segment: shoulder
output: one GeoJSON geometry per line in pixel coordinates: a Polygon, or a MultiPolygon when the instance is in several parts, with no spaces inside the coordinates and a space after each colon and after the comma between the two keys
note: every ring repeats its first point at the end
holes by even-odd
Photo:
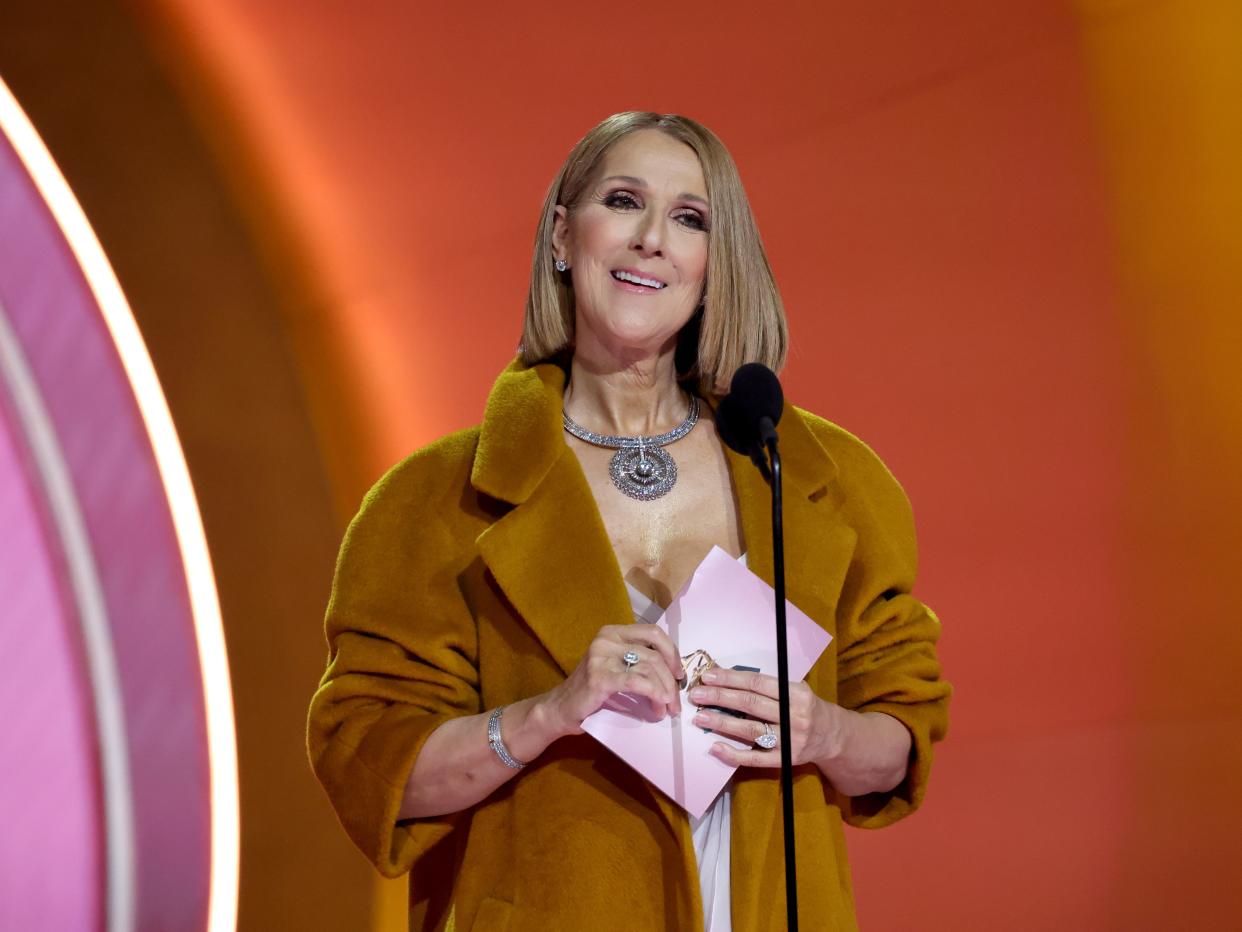
{"type": "Polygon", "coordinates": [[[363,505],[376,500],[405,499],[424,496],[445,484],[450,484],[461,476],[469,477],[478,444],[480,427],[476,425],[444,436],[411,453],[388,470],[375,484],[364,498],[363,505]]]}
{"type": "Polygon", "coordinates": [[[872,448],[857,436],[844,428],[820,416],[801,408],[793,407],[793,411],[803,422],[837,467],[840,480],[848,486],[861,487],[880,494],[899,495],[904,501],[905,493],[895,476],[872,448]]]}
{"type": "Polygon", "coordinates": [[[476,426],[449,434],[413,452],[388,470],[364,496],[357,514],[350,526],[349,535],[353,537],[365,528],[383,533],[396,525],[407,527],[442,517],[452,511],[449,505],[459,506],[470,487],[470,475],[478,444],[480,428],[476,426]]]}
{"type": "Polygon", "coordinates": [[[836,467],[833,483],[843,511],[852,525],[863,535],[885,540],[910,557],[911,564],[917,560],[914,520],[909,498],[901,484],[875,451],[855,434],[824,418],[795,406],[793,410],[805,425],[836,467]]]}

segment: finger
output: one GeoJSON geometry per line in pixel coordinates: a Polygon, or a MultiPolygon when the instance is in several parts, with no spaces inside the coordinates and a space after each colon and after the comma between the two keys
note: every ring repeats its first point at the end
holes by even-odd
{"type": "Polygon", "coordinates": [[[675,714],[670,707],[676,702],[677,689],[669,682],[668,672],[657,664],[641,664],[631,668],[629,672],[616,674],[612,680],[614,691],[642,697],[650,703],[653,709],[660,717],[675,714]]]}
{"type": "Polygon", "coordinates": [[[667,667],[661,655],[652,649],[630,644],[627,649],[633,650],[641,656],[639,662],[629,668],[629,674],[639,672],[658,681],[661,688],[661,704],[667,707],[667,714],[678,715],[681,709],[681,691],[679,685],[667,667]]]}
{"type": "Polygon", "coordinates": [[[779,698],[779,682],[777,677],[751,671],[745,671],[716,667],[704,673],[702,681],[707,684],[757,693],[775,700],[779,698]]]}
{"type": "Polygon", "coordinates": [[[704,686],[700,685],[691,690],[689,699],[697,706],[716,706],[737,711],[756,719],[772,722],[779,721],[779,706],[775,699],[754,692],[713,686],[704,686]]]}
{"type": "Polygon", "coordinates": [[[655,625],[647,624],[633,624],[622,635],[624,639],[632,643],[640,643],[658,654],[674,679],[680,679],[684,677],[683,663],[674,644],[667,634],[655,625]]]}
{"type": "Polygon", "coordinates": [[[779,768],[781,761],[779,750],[767,751],[756,749],[739,749],[722,742],[718,742],[711,747],[710,752],[714,757],[731,766],[746,766],[770,768],[779,768]]]}
{"type": "Polygon", "coordinates": [[[765,731],[764,723],[750,719],[737,717],[704,709],[696,713],[693,720],[694,725],[709,729],[718,734],[735,738],[752,745],[765,731]]]}
{"type": "Polygon", "coordinates": [[[636,623],[628,626],[620,626],[622,639],[631,643],[635,642],[643,644],[655,651],[662,657],[674,678],[681,679],[684,675],[682,661],[675,645],[664,631],[654,624],[636,623]]]}
{"type": "Polygon", "coordinates": [[[637,656],[637,660],[628,669],[632,669],[640,664],[649,667],[665,667],[663,657],[655,650],[639,642],[623,642],[612,646],[610,653],[623,668],[625,668],[625,655],[631,651],[637,656]]]}
{"type": "Polygon", "coordinates": [[[623,652],[614,644],[609,652],[591,657],[587,678],[587,691],[598,698],[617,692],[625,691],[665,701],[672,686],[660,680],[658,671],[663,667],[662,660],[653,654],[645,659],[638,648],[626,646],[640,655],[637,662],[627,667],[623,652]]]}
{"type": "Polygon", "coordinates": [[[663,688],[666,692],[666,703],[669,715],[681,715],[681,702],[682,692],[679,684],[662,660],[650,664],[651,671],[658,676],[663,688]]]}
{"type": "Polygon", "coordinates": [[[653,659],[647,666],[646,672],[657,677],[667,692],[667,713],[671,716],[678,716],[682,713],[684,694],[681,683],[674,677],[662,655],[653,651],[652,655],[653,659]]]}

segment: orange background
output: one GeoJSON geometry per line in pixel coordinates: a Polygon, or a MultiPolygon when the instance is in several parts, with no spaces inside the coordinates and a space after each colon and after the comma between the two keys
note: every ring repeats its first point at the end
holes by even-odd
{"type": "Polygon", "coordinates": [[[243,803],[242,928],[401,927],[402,888],[375,881],[346,844],[300,756],[300,718],[324,653],[318,624],[338,535],[369,482],[416,445],[478,420],[491,381],[516,348],[536,211],[549,180],[578,136],[605,115],[625,108],[683,112],[713,127],[737,158],[789,311],[793,351],[784,378],[788,396],[867,439],[907,486],[920,524],[923,596],[943,617],[942,659],[958,693],[925,810],[892,830],[849,834],[861,925],[867,929],[1230,928],[1242,910],[1241,704],[1234,675],[1242,654],[1232,583],[1242,552],[1242,172],[1242,13],[1234,2],[917,2],[583,6],[357,4],[180,0],[88,4],[93,32],[17,2],[25,38],[59,45],[62,66],[112,78],[81,94],[114,120],[92,124],[28,45],[0,38],[0,64],[74,184],[118,269],[166,384],[200,494],[220,578],[238,701],[243,803]],[[256,535],[279,556],[250,554],[256,535]]]}

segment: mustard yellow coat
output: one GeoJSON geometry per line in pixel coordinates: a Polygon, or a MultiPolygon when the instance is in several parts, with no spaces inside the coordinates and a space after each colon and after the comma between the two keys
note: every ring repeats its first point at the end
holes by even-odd
{"type": "MultiPolygon", "coordinates": [[[[326,618],[330,664],[310,706],[310,759],[349,836],[385,876],[410,872],[411,930],[695,930],[703,927],[696,862],[686,813],[587,735],[565,737],[475,808],[448,816],[396,822],[404,785],[425,738],[441,723],[550,690],[573,669],[601,625],[632,623],[630,604],[616,558],[578,460],[565,443],[560,417],[564,375],[558,366],[512,364],[495,383],[481,427],[450,435],[413,454],[389,472],[368,494],[343,543],[326,618]]],[[[894,792],[850,799],[840,796],[813,765],[797,768],[794,787],[801,926],[808,930],[856,929],[842,823],[879,828],[915,810],[925,793],[934,742],[946,732],[948,694],[933,647],[940,627],[934,615],[910,595],[916,568],[915,532],[906,495],[876,456],[855,437],[819,418],[789,406],[781,422],[788,597],[835,637],[806,680],[819,696],[850,708],[883,711],[906,723],[914,738],[908,778],[894,792]]],[[[733,928],[739,932],[783,929],[785,912],[778,770],[742,769],[734,778],[731,867],[733,928]]],[[[771,583],[770,493],[752,463],[728,453],[750,568],[771,583]]]]}

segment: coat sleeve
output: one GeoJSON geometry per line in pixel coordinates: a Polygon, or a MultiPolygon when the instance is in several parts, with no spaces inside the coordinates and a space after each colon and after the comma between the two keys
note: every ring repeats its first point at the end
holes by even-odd
{"type": "Polygon", "coordinates": [[[326,617],[329,664],[310,706],[307,738],[311,763],[350,838],[386,877],[404,873],[451,835],[458,815],[396,821],[409,774],[425,740],[444,720],[480,711],[476,627],[458,586],[459,564],[470,559],[443,520],[425,502],[443,500],[434,485],[446,481],[444,469],[428,469],[415,456],[388,474],[366,497],[341,546],[326,617]]]}
{"type": "Polygon", "coordinates": [[[832,449],[840,468],[849,518],[857,532],[856,548],[838,606],[838,703],[859,712],[883,712],[901,721],[912,734],[912,746],[906,779],[892,791],[841,799],[844,821],[857,827],[876,828],[890,824],[918,809],[925,794],[932,762],[932,744],[946,736],[950,685],[942,679],[936,648],[941,626],[935,614],[911,594],[917,567],[917,550],[912,512],[906,494],[882,462],[864,444],[841,431],[832,449]]]}

